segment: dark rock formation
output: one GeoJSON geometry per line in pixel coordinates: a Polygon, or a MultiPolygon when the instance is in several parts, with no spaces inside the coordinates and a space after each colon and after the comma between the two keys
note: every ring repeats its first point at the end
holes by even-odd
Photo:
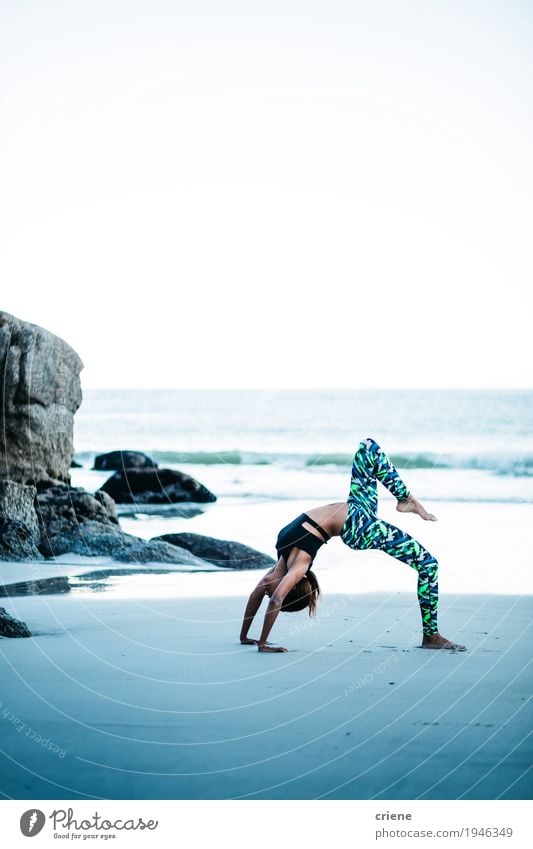
{"type": "Polygon", "coordinates": [[[162,562],[206,568],[206,563],[187,549],[159,540],[147,542],[122,532],[118,525],[115,501],[125,504],[169,505],[188,502],[205,503],[215,501],[216,497],[204,486],[186,474],[170,469],[158,469],[157,464],[141,452],[117,451],[97,456],[95,469],[116,469],[115,474],[93,495],[80,488],[70,486],[70,468],[80,465],[73,460],[73,417],[81,402],[80,372],[84,365],[74,350],[61,339],[37,325],[27,323],[5,312],[0,312],[0,408],[3,420],[0,435],[0,559],[37,560],[70,552],[85,555],[105,555],[126,562],[162,562]]]}
{"type": "Polygon", "coordinates": [[[157,464],[149,457],[142,452],[134,451],[120,451],[116,450],[99,455],[95,457],[93,469],[97,470],[110,471],[121,471],[127,469],[157,468],[157,464]]]}
{"type": "Polygon", "coordinates": [[[31,633],[26,624],[8,614],[4,608],[0,607],[0,636],[13,638],[24,637],[31,637],[31,633]]]}
{"type": "Polygon", "coordinates": [[[193,478],[177,470],[167,469],[144,470],[140,469],[129,469],[125,471],[118,471],[103,484],[99,491],[109,494],[117,504],[124,503],[134,503],[165,504],[189,501],[203,503],[216,501],[216,496],[200,483],[193,478]]]}
{"type": "Polygon", "coordinates": [[[92,520],[86,520],[78,524],[65,523],[61,530],[50,536],[42,538],[40,549],[46,557],[58,556],[67,553],[92,556],[113,556],[125,548],[137,542],[137,538],[129,535],[120,530],[117,525],[107,524],[92,520]]]}
{"type": "Polygon", "coordinates": [[[81,390],[79,376],[83,363],[73,349],[60,338],[36,325],[25,322],[5,312],[0,312],[0,405],[3,421],[0,430],[0,455],[2,459],[0,477],[22,483],[32,484],[70,482],[69,470],[73,452],[73,417],[81,402],[81,390]]]}
{"type": "Polygon", "coordinates": [[[21,522],[0,517],[0,560],[15,561],[42,560],[43,558],[36,545],[35,540],[30,530],[27,525],[21,522]]]}
{"type": "Polygon", "coordinates": [[[167,534],[154,538],[152,542],[160,540],[186,549],[198,557],[220,567],[227,567],[233,569],[253,569],[257,568],[264,569],[272,567],[276,561],[267,555],[241,543],[235,541],[223,540],[192,533],[177,533],[173,534],[167,534]]]}
{"type": "Polygon", "coordinates": [[[17,483],[13,481],[0,479],[0,518],[21,522],[25,525],[37,544],[39,540],[39,527],[37,517],[34,506],[36,491],[36,487],[17,483]]]}
{"type": "Polygon", "coordinates": [[[36,503],[36,510],[40,528],[40,550],[47,556],[51,556],[49,552],[54,548],[54,538],[63,533],[75,530],[81,525],[88,522],[98,523],[105,527],[117,528],[118,522],[114,501],[105,493],[99,492],[93,495],[80,488],[65,486],[50,486],[37,492],[36,503]]]}
{"type": "Polygon", "coordinates": [[[48,556],[57,556],[61,554],[70,553],[88,556],[107,556],[119,561],[131,563],[162,562],[206,568],[206,562],[196,557],[187,550],[162,541],[147,541],[123,532],[115,526],[93,521],[88,521],[56,535],[49,541],[41,546],[41,550],[48,556]]]}
{"type": "Polygon", "coordinates": [[[167,563],[190,566],[194,566],[200,569],[205,569],[209,567],[209,562],[197,557],[185,549],[159,540],[139,540],[137,544],[125,549],[114,555],[114,559],[121,562],[136,563],[146,563],[150,562],[159,563],[167,563]]]}
{"type": "Polygon", "coordinates": [[[78,462],[74,459],[72,459],[70,464],[70,468],[82,468],[83,466],[84,465],[78,462]]]}
{"type": "Polygon", "coordinates": [[[8,480],[0,480],[0,560],[22,561],[43,559],[37,547],[40,537],[40,532],[34,505],[36,490],[34,486],[30,486],[8,480]]]}

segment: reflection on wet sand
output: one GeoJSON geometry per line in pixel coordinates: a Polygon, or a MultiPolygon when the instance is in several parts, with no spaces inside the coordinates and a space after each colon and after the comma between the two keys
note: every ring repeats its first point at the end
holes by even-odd
{"type": "Polygon", "coordinates": [[[52,594],[65,593],[70,591],[69,578],[64,576],[55,577],[18,582],[6,585],[0,585],[0,597],[5,597],[23,595],[52,594]]]}
{"type": "MultiPolygon", "coordinates": [[[[8,597],[28,595],[39,595],[62,594],[71,592],[78,593],[97,593],[106,591],[130,583],[121,579],[132,576],[141,577],[145,575],[165,575],[171,578],[183,574],[183,570],[178,568],[174,570],[168,568],[146,567],[140,568],[103,568],[78,575],[58,576],[12,583],[4,585],[0,584],[0,597],[8,597]]],[[[206,572],[218,570],[205,569],[206,572]]]]}

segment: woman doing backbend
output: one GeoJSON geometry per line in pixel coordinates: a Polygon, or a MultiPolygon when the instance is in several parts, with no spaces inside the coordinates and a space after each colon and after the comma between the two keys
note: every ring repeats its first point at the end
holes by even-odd
{"type": "Polygon", "coordinates": [[[418,573],[418,594],[423,630],[422,648],[464,650],[464,646],[451,642],[439,634],[437,626],[438,586],[438,565],[436,559],[418,542],[397,527],[377,517],[377,481],[381,482],[398,501],[397,508],[398,512],[414,512],[424,520],[437,521],[410,493],[387,456],[373,439],[369,438],[360,443],[353,460],[350,490],[347,501],[320,506],[300,515],[280,531],[276,545],[278,562],[260,581],[249,597],[244,616],[240,638],[242,644],[255,644],[261,652],[285,652],[286,648],[269,644],[268,636],[280,611],[296,611],[309,607],[310,616],[314,614],[320,590],[311,566],[318,549],[332,537],[339,536],[346,545],[356,550],[379,549],[416,569],[418,573]],[[250,639],[247,633],[265,595],[270,598],[259,640],[250,639]]]}

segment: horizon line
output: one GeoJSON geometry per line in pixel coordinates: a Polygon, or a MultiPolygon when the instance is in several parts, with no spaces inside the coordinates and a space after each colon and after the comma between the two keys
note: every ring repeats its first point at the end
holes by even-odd
{"type": "Polygon", "coordinates": [[[301,392],[324,391],[466,391],[512,391],[516,392],[525,391],[533,391],[533,386],[430,386],[370,386],[366,387],[332,386],[303,387],[299,386],[268,386],[264,387],[250,386],[181,386],[163,387],[141,386],[132,387],[128,386],[95,386],[81,387],[87,391],[153,391],[161,392],[184,391],[214,391],[218,392],[231,391],[282,391],[301,392]]]}

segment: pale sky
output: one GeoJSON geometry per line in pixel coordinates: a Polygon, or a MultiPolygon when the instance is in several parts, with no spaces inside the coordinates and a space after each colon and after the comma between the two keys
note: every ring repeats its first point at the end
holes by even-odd
{"type": "Polygon", "coordinates": [[[533,141],[533,3],[527,0],[158,0],[3,0],[0,8],[1,134],[1,309],[48,328],[68,341],[83,358],[82,386],[87,387],[531,387],[533,141]]]}

